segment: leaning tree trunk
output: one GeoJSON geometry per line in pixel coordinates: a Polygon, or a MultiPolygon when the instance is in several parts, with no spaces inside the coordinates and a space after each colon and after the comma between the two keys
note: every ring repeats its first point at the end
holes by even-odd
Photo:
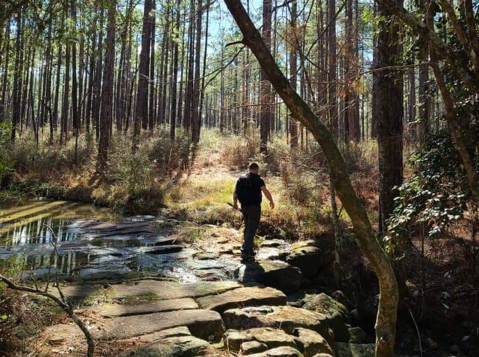
{"type": "Polygon", "coordinates": [[[260,34],[252,22],[240,1],[232,0],[225,0],[226,5],[233,16],[243,35],[243,43],[251,49],[275,89],[295,118],[311,132],[321,147],[329,163],[334,184],[337,193],[346,211],[350,217],[354,228],[358,244],[366,258],[370,261],[379,279],[380,293],[378,312],[376,324],[376,356],[387,357],[394,357],[394,345],[396,326],[398,295],[397,282],[392,267],[386,254],[377,241],[366,211],[360,200],[354,191],[349,178],[345,162],[330,132],[301,97],[292,88],[288,80],[281,71],[263,41],[260,34]]]}

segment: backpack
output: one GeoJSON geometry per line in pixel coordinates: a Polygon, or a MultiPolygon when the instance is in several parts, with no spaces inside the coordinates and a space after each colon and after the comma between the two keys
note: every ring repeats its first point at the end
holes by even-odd
{"type": "Polygon", "coordinates": [[[244,205],[251,198],[252,194],[252,190],[253,186],[252,181],[249,174],[245,174],[238,179],[236,186],[236,193],[241,204],[244,205]]]}

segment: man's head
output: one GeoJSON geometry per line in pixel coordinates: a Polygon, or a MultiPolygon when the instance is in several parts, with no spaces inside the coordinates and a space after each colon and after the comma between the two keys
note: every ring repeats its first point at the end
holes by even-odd
{"type": "Polygon", "coordinates": [[[249,172],[251,173],[258,174],[259,172],[259,165],[256,163],[254,162],[249,165],[249,172]]]}

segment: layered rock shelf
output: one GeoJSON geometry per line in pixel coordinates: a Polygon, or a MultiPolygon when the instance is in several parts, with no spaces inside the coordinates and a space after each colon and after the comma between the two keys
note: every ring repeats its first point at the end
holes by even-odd
{"type": "MultiPolygon", "coordinates": [[[[119,356],[181,357],[237,355],[259,357],[319,357],[374,356],[372,340],[359,326],[351,326],[350,311],[342,304],[325,293],[307,294],[302,290],[306,277],[310,281],[320,274],[326,260],[313,240],[291,244],[280,238],[263,241],[259,248],[256,261],[243,264],[237,254],[241,236],[238,231],[209,226],[211,241],[185,243],[175,235],[166,236],[158,234],[158,226],[167,220],[149,220],[142,221],[115,223],[79,221],[72,224],[70,228],[82,234],[83,239],[63,244],[63,251],[86,249],[92,256],[93,264],[78,269],[98,269],[98,275],[90,275],[89,279],[69,281],[61,288],[64,295],[78,307],[76,311],[79,317],[88,322],[87,326],[96,342],[114,341],[123,347],[119,356]],[[136,276],[129,274],[122,275],[120,268],[111,270],[109,266],[128,268],[116,260],[132,256],[138,261],[152,260],[153,267],[136,276]],[[117,244],[91,245],[97,242],[122,242],[119,249],[117,244]],[[95,257],[103,257],[105,264],[95,264],[95,257]],[[137,245],[139,241],[149,243],[137,245]]],[[[76,341],[83,339],[81,331],[72,323],[50,325],[41,335],[53,356],[62,354],[76,341]]],[[[181,223],[169,220],[169,228],[181,223]]]]}

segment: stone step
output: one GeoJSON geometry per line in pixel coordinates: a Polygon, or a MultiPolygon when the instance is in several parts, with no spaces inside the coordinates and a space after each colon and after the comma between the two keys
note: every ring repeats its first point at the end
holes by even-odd
{"type": "MultiPolygon", "coordinates": [[[[190,283],[185,283],[144,279],[137,281],[131,284],[114,284],[105,288],[99,285],[73,285],[62,288],[62,291],[67,298],[80,300],[95,296],[100,297],[104,296],[111,298],[123,299],[134,296],[145,295],[155,295],[158,300],[164,300],[186,298],[196,298],[208,295],[222,293],[242,286],[238,283],[230,281],[190,283]]],[[[57,293],[55,289],[51,288],[52,293],[57,293]]]]}
{"type": "Polygon", "coordinates": [[[226,328],[239,330],[260,327],[272,327],[281,329],[290,334],[298,327],[314,330],[329,340],[328,324],[328,320],[326,316],[322,314],[304,309],[290,306],[263,306],[259,307],[250,307],[239,309],[234,309],[228,310],[223,313],[223,317],[226,328]]]}
{"type": "MultiPolygon", "coordinates": [[[[163,300],[148,303],[144,303],[132,305],[112,304],[106,304],[96,308],[88,309],[88,311],[100,316],[109,318],[136,315],[142,315],[160,312],[199,309],[198,305],[192,298],[185,298],[181,299],[163,300]]],[[[84,309],[79,311],[85,311],[84,309]]]]}
{"type": "Polygon", "coordinates": [[[210,346],[208,342],[204,340],[191,336],[176,336],[172,337],[166,338],[153,342],[139,348],[135,351],[130,351],[120,356],[153,357],[193,357],[204,353],[210,346]]]}
{"type": "Polygon", "coordinates": [[[302,275],[300,269],[280,260],[257,260],[240,266],[235,272],[235,276],[241,283],[258,283],[278,289],[286,293],[296,292],[299,289],[302,275]]]}
{"type": "Polygon", "coordinates": [[[269,287],[245,287],[232,290],[216,295],[211,295],[199,298],[197,301],[200,307],[203,308],[217,311],[221,313],[231,308],[251,306],[264,305],[285,305],[287,300],[286,295],[280,291],[269,287]]]}
{"type": "MultiPolygon", "coordinates": [[[[271,349],[284,346],[292,347],[298,350],[306,357],[312,357],[319,353],[325,353],[329,355],[335,354],[326,339],[318,333],[312,330],[302,328],[298,328],[293,331],[293,335],[288,334],[280,329],[268,327],[261,327],[259,328],[253,328],[241,331],[231,329],[226,332],[223,337],[224,342],[228,349],[234,352],[239,350],[250,349],[245,344],[254,341],[268,348],[265,349],[271,349]]],[[[260,347],[259,345],[251,347],[260,347]]]]}
{"type": "Polygon", "coordinates": [[[94,331],[94,337],[99,340],[115,340],[150,334],[154,332],[181,326],[187,326],[193,336],[210,341],[216,341],[220,339],[224,332],[224,326],[220,314],[215,311],[207,310],[180,310],[178,311],[162,312],[145,315],[137,315],[113,318],[105,321],[100,330],[94,331]]]}
{"type": "Polygon", "coordinates": [[[251,357],[303,357],[303,355],[296,349],[292,347],[286,346],[282,346],[284,347],[279,347],[268,350],[260,353],[252,354],[248,355],[251,357]]]}

